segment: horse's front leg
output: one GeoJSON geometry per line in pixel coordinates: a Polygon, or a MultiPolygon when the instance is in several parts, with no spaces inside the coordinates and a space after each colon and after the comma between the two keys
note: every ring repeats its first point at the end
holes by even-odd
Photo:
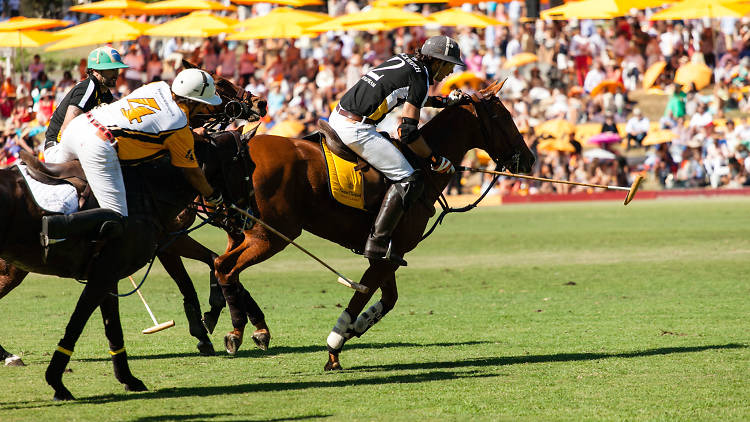
{"type": "Polygon", "coordinates": [[[76,343],[93,311],[102,303],[109,291],[113,290],[116,280],[90,280],[83,290],[67,325],[64,336],[59,342],[57,347],[53,354],[45,374],[46,381],[55,391],[53,400],[74,400],[73,396],[62,382],[62,376],[73,352],[76,343]]]}
{"type": "Polygon", "coordinates": [[[340,353],[346,341],[354,336],[359,337],[394,307],[398,298],[395,275],[398,266],[389,262],[371,260],[371,264],[359,282],[369,287],[369,292],[365,294],[358,292],[354,294],[347,307],[339,317],[327,339],[328,357],[324,370],[338,370],[342,369],[339,358],[340,353]],[[381,289],[381,299],[365,311],[361,312],[367,304],[378,287],[381,289]]]}
{"type": "MultiPolygon", "coordinates": [[[[21,283],[25,278],[28,272],[20,269],[9,264],[3,260],[0,260],[0,298],[2,298],[21,283]]],[[[26,366],[20,357],[7,351],[0,345],[0,360],[3,360],[6,366],[26,366]]]]}
{"type": "Polygon", "coordinates": [[[119,299],[116,295],[118,286],[114,286],[113,294],[106,293],[100,306],[100,310],[102,315],[106,336],[108,340],[115,376],[118,381],[123,384],[126,391],[146,391],[148,390],[142,381],[132,375],[128,364],[119,312],[119,299]]]}
{"type": "Polygon", "coordinates": [[[191,279],[186,270],[182,261],[178,255],[171,253],[173,251],[169,250],[159,254],[158,257],[167,272],[177,285],[183,297],[183,305],[188,324],[189,331],[192,336],[199,340],[197,345],[200,355],[207,356],[212,356],[216,354],[212,343],[208,335],[208,330],[204,325],[202,320],[199,300],[191,279]]]}

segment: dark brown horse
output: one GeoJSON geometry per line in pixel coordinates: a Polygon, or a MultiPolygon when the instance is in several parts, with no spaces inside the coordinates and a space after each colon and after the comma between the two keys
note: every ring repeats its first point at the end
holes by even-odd
{"type": "MultiPolygon", "coordinates": [[[[374,215],[339,204],[329,194],[324,159],[318,144],[307,140],[265,135],[260,135],[250,140],[249,151],[256,168],[253,177],[257,207],[261,219],[293,240],[304,230],[353,250],[362,250],[374,220],[374,215]]],[[[494,84],[478,93],[468,105],[449,107],[442,111],[420,130],[435,153],[457,164],[472,147],[485,150],[497,164],[517,172],[529,172],[535,158],[526,145],[509,112],[497,96],[502,84],[494,84]]],[[[259,224],[241,236],[234,236],[225,254],[216,261],[217,274],[229,306],[234,329],[225,336],[225,347],[233,354],[241,344],[249,310],[243,308],[239,277],[241,270],[270,258],[288,245],[284,241],[259,224]]],[[[360,282],[371,289],[368,294],[355,293],[329,337],[329,358],[325,369],[341,369],[338,357],[344,342],[353,336],[359,336],[386,314],[396,304],[397,296],[395,272],[399,266],[389,261],[371,261],[360,282]],[[366,311],[362,312],[377,287],[381,289],[382,299],[366,311]]],[[[420,241],[428,220],[434,213],[433,205],[452,176],[432,173],[427,169],[425,188],[422,198],[407,211],[393,237],[393,249],[400,255],[414,249],[420,241]]],[[[267,330],[264,322],[256,328],[267,330]]]]}
{"type": "MultiPolygon", "coordinates": [[[[169,246],[160,251],[157,257],[169,275],[175,282],[183,297],[183,306],[188,323],[188,331],[198,340],[197,347],[200,355],[214,355],[215,351],[208,335],[208,331],[202,320],[200,305],[193,283],[185,268],[181,258],[188,258],[205,263],[209,269],[210,295],[209,299],[210,311],[205,314],[208,328],[212,331],[225,302],[214,273],[214,260],[219,256],[187,235],[182,235],[176,238],[169,238],[169,246]]],[[[211,127],[224,125],[237,118],[255,122],[265,114],[266,108],[265,100],[254,96],[222,78],[216,78],[217,93],[222,99],[222,105],[211,110],[212,114],[205,116],[199,124],[211,127]]],[[[0,300],[24,280],[28,272],[9,264],[0,258],[0,300]]],[[[190,226],[195,218],[195,213],[185,212],[167,228],[171,233],[183,230],[190,226]]],[[[7,351],[0,344],[0,360],[12,365],[23,365],[22,359],[7,351]]],[[[183,67],[190,68],[195,67],[187,62],[183,62],[183,67]]],[[[254,305],[249,301],[248,306],[254,305]]]]}

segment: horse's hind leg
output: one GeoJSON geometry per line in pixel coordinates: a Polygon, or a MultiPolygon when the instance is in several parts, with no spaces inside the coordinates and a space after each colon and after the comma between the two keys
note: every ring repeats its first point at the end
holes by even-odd
{"type": "Polygon", "coordinates": [[[329,358],[323,370],[342,370],[339,359],[339,355],[346,341],[354,336],[359,337],[365,333],[368,329],[379,321],[394,307],[398,297],[395,276],[397,266],[387,262],[373,261],[360,282],[371,289],[366,295],[358,292],[354,294],[347,307],[341,314],[328,337],[327,344],[329,358]],[[381,299],[365,311],[362,311],[379,285],[381,289],[381,299]]]}
{"type": "Polygon", "coordinates": [[[100,307],[105,330],[105,334],[109,342],[110,352],[114,369],[114,373],[117,380],[124,385],[126,391],[148,391],[142,381],[132,375],[127,360],[127,354],[125,349],[122,329],[119,312],[119,299],[116,295],[118,290],[115,285],[114,295],[106,293],[100,307]]]}
{"type": "MultiPolygon", "coordinates": [[[[2,298],[21,283],[25,278],[28,272],[22,270],[9,264],[3,260],[0,260],[0,298],[2,298]]],[[[21,358],[7,351],[0,345],[0,360],[3,360],[6,366],[25,366],[25,365],[21,358]]]]}
{"type": "Polygon", "coordinates": [[[173,254],[168,252],[163,252],[157,256],[167,272],[176,283],[183,297],[183,305],[188,324],[190,334],[194,337],[199,340],[197,347],[201,355],[208,356],[212,356],[216,354],[212,342],[208,336],[208,332],[201,319],[201,314],[199,300],[193,284],[179,256],[173,254]]]}
{"type": "Polygon", "coordinates": [[[208,333],[212,333],[217,323],[219,317],[223,309],[227,305],[214,271],[214,262],[218,255],[195,240],[188,236],[184,235],[175,240],[166,251],[172,254],[202,262],[209,266],[210,272],[210,287],[209,300],[210,310],[204,313],[202,320],[208,333]]]}
{"type": "Polygon", "coordinates": [[[67,325],[64,335],[53,354],[45,374],[46,381],[55,391],[54,400],[73,400],[74,398],[67,388],[63,385],[62,378],[63,373],[71,357],[76,343],[93,311],[101,304],[105,297],[115,284],[116,280],[111,280],[105,283],[101,282],[94,282],[90,281],[83,290],[67,325]]]}

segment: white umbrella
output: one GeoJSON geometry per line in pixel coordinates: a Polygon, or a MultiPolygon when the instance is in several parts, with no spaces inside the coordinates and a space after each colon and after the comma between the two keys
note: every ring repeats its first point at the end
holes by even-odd
{"type": "Polygon", "coordinates": [[[616,155],[609,151],[599,148],[592,148],[594,149],[584,150],[583,153],[584,158],[592,159],[607,160],[612,160],[616,159],[616,155]]]}

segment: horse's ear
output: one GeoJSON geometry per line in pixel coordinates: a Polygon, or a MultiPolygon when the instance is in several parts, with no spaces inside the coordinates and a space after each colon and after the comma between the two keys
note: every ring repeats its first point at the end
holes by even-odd
{"type": "Polygon", "coordinates": [[[244,143],[249,143],[250,139],[254,136],[260,125],[259,123],[258,125],[247,131],[243,128],[243,132],[241,136],[241,141],[244,143]]]}
{"type": "Polygon", "coordinates": [[[495,88],[493,94],[496,95],[500,91],[507,80],[507,78],[506,78],[495,88]]]}
{"type": "Polygon", "coordinates": [[[182,61],[182,65],[183,69],[186,69],[199,68],[198,66],[184,59],[182,61]]]}

